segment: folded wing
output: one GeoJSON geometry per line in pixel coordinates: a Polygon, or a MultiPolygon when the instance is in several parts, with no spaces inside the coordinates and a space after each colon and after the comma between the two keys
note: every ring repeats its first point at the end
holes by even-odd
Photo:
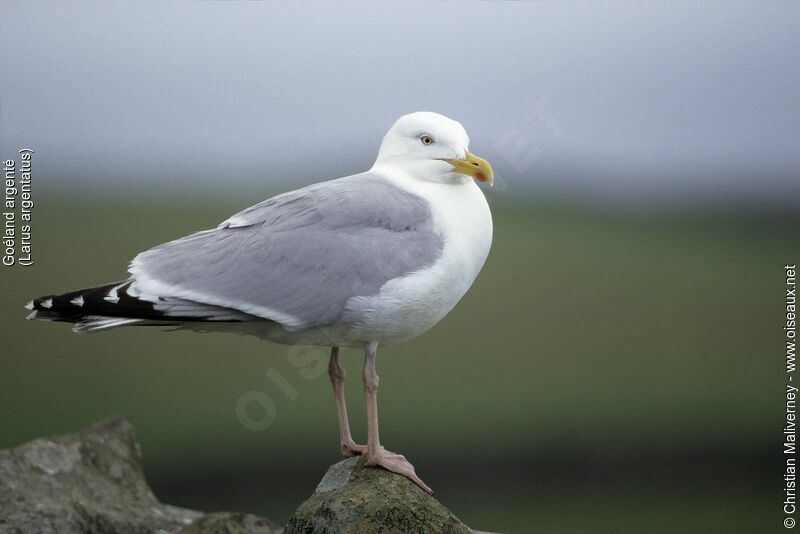
{"type": "Polygon", "coordinates": [[[436,261],[443,247],[442,238],[434,229],[429,205],[426,201],[393,185],[379,177],[366,173],[312,186],[275,197],[245,210],[227,220],[215,229],[197,233],[156,247],[138,255],[131,264],[132,285],[127,291],[141,299],[157,302],[164,299],[177,299],[230,309],[277,322],[291,331],[336,324],[351,297],[375,295],[386,282],[421,269],[436,261]]]}

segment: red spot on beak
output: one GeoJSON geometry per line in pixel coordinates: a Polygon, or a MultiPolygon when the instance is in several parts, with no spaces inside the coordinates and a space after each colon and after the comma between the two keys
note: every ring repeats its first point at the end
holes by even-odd
{"type": "Polygon", "coordinates": [[[477,174],[476,172],[475,178],[479,181],[484,182],[488,181],[487,177],[482,172],[478,172],[477,174]]]}

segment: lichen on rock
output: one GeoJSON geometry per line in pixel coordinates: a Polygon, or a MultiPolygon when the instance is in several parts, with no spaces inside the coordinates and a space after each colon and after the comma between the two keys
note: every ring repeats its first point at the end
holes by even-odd
{"type": "Polygon", "coordinates": [[[433,497],[422,490],[407,478],[382,469],[366,466],[364,458],[354,457],[342,461],[330,467],[312,496],[299,506],[286,527],[286,533],[316,533],[371,534],[376,532],[389,533],[424,533],[467,534],[474,532],[433,497]]]}

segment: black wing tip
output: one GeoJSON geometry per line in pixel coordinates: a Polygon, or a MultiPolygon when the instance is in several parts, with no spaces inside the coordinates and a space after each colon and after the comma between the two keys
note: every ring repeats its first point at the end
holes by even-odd
{"type": "Polygon", "coordinates": [[[55,295],[47,295],[39,297],[32,300],[25,305],[26,309],[34,311],[54,311],[54,300],[58,297],[55,295]]]}
{"type": "Polygon", "coordinates": [[[114,302],[105,298],[116,288],[125,287],[131,283],[127,282],[120,282],[58,294],[45,295],[33,299],[26,304],[25,308],[33,312],[29,318],[43,318],[43,313],[51,320],[56,317],[67,319],[78,320],[87,315],[95,315],[101,311],[108,312],[113,310],[114,302]],[[42,312],[38,316],[34,312],[42,312]]]}
{"type": "Polygon", "coordinates": [[[43,319],[78,323],[88,318],[100,317],[175,323],[176,322],[240,322],[240,319],[227,319],[219,321],[206,315],[193,316],[189,315],[174,316],[156,308],[156,304],[149,300],[143,300],[129,293],[132,279],[120,282],[79,290],[57,295],[46,295],[34,299],[25,306],[31,312],[27,319],[43,319]]]}

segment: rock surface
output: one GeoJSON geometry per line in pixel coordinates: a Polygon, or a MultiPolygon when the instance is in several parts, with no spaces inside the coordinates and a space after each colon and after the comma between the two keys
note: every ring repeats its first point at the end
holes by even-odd
{"type": "Polygon", "coordinates": [[[286,533],[344,533],[348,534],[387,533],[460,533],[467,534],[474,532],[434,498],[424,492],[412,482],[406,478],[383,469],[366,467],[364,458],[353,457],[331,466],[312,496],[299,506],[286,527],[286,533]]]}
{"type": "Polygon", "coordinates": [[[207,514],[188,525],[180,528],[170,534],[280,534],[285,530],[268,519],[250,514],[240,513],[219,512],[207,514]]]}
{"type": "MultiPolygon", "coordinates": [[[[131,425],[123,419],[116,418],[100,422],[80,433],[38,439],[12,449],[0,450],[0,534],[14,533],[191,534],[278,534],[285,530],[269,519],[243,513],[204,513],[159,503],[143,476],[141,453],[131,425]]],[[[331,466],[311,497],[296,510],[285,529],[286,533],[468,533],[473,532],[435,499],[424,492],[406,478],[379,468],[366,467],[363,458],[351,458],[331,466]]]]}
{"type": "Polygon", "coordinates": [[[0,533],[148,533],[247,533],[273,534],[282,530],[268,520],[243,514],[208,514],[159,503],[147,484],[142,471],[141,454],[131,425],[127,421],[116,418],[97,423],[81,433],[38,439],[12,449],[0,450],[0,533]]]}

